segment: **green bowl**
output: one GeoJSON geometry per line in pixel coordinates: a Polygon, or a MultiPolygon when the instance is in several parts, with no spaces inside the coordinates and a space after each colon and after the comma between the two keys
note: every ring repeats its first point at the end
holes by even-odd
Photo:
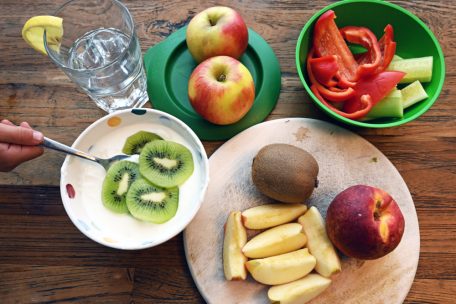
{"type": "Polygon", "coordinates": [[[302,29],[296,47],[296,63],[299,76],[307,92],[315,103],[324,111],[331,116],[347,124],[363,127],[380,128],[398,126],[413,120],[417,118],[428,110],[437,99],[443,86],[445,75],[445,66],[443,53],[437,39],[428,27],[417,17],[407,10],[397,5],[388,2],[376,0],[346,0],[331,4],[312,16],[302,29]],[[431,82],[422,84],[429,97],[405,110],[403,118],[382,118],[367,122],[358,121],[346,118],[334,112],[321,103],[310,89],[306,69],[306,58],[310,46],[314,23],[325,12],[330,9],[336,12],[336,24],[340,27],[351,25],[368,27],[378,37],[382,37],[384,27],[389,23],[394,27],[394,38],[397,43],[396,54],[404,58],[411,58],[429,56],[433,56],[433,76],[431,82]]]}

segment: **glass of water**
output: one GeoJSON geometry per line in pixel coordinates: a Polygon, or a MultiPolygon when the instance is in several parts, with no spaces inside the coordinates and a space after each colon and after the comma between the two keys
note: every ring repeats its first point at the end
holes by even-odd
{"type": "Polygon", "coordinates": [[[143,66],[141,51],[132,17],[127,8],[117,0],[71,0],[59,8],[53,15],[63,19],[63,28],[64,32],[59,50],[54,49],[47,45],[46,32],[44,34],[45,48],[51,60],[61,68],[69,78],[80,86],[95,102],[99,107],[108,112],[123,109],[143,106],[147,102],[146,77],[143,66]]]}

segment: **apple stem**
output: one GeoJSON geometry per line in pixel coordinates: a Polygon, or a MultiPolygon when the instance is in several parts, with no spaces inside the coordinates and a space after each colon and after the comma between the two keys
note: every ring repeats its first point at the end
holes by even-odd
{"type": "Polygon", "coordinates": [[[224,82],[226,79],[226,75],[224,74],[222,74],[217,77],[217,81],[222,82],[224,82]]]}
{"type": "Polygon", "coordinates": [[[209,22],[211,26],[215,26],[217,24],[217,20],[213,20],[213,18],[209,17],[209,22]]]}

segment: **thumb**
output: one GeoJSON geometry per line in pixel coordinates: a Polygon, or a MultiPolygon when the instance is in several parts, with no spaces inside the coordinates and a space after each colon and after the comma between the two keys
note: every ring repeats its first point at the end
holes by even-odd
{"type": "Polygon", "coordinates": [[[44,138],[42,133],[28,128],[8,125],[4,124],[0,124],[0,142],[22,145],[37,145],[43,142],[43,138],[44,138]]]}

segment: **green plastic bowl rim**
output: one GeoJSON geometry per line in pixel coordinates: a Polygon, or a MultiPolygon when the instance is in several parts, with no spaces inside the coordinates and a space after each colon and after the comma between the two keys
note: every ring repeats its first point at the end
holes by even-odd
{"type": "Polygon", "coordinates": [[[378,0],[344,0],[329,5],[319,11],[310,18],[303,28],[298,39],[295,52],[297,70],[300,78],[307,92],[318,105],[328,114],[348,124],[364,127],[377,128],[382,128],[398,126],[404,124],[417,118],[427,111],[432,106],[439,96],[444,84],[445,74],[445,64],[443,52],[437,39],[435,36],[425,23],[412,13],[398,5],[389,2],[378,0]],[[439,57],[441,68],[441,72],[439,76],[440,81],[434,94],[429,99],[426,105],[419,111],[407,118],[392,122],[386,123],[380,123],[376,124],[358,121],[346,118],[334,112],[328,108],[313,94],[308,85],[301,68],[301,64],[299,56],[301,44],[305,34],[313,24],[318,17],[328,10],[329,10],[347,3],[374,3],[391,7],[407,15],[417,22],[428,34],[436,47],[439,57]]]}

